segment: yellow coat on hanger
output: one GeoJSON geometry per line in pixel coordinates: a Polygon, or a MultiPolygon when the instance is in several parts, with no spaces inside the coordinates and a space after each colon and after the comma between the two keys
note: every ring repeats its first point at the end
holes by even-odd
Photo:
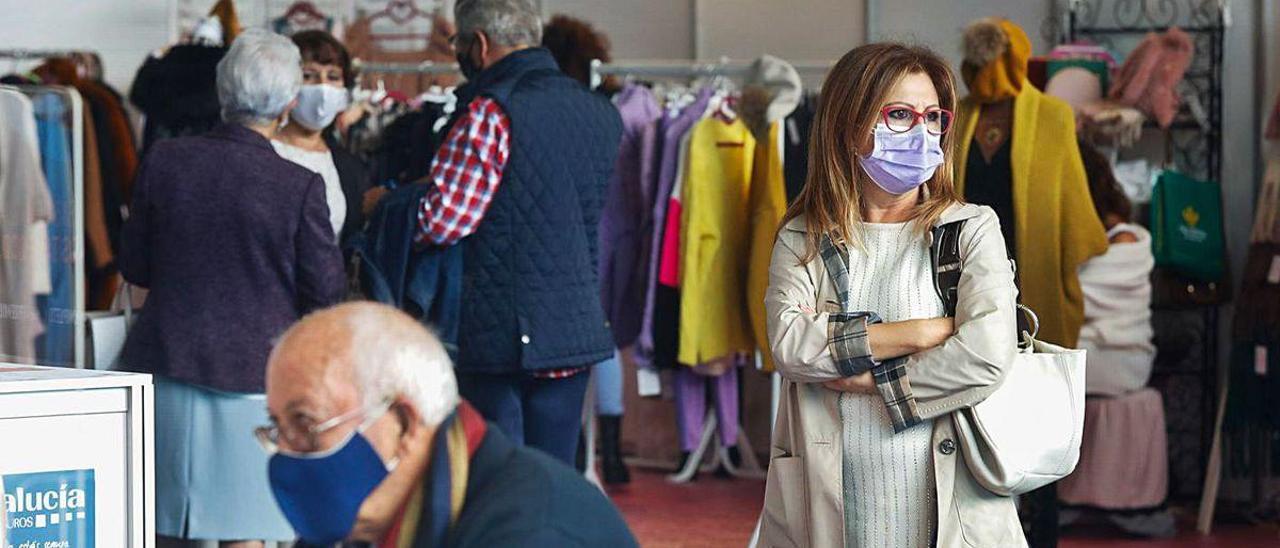
{"type": "Polygon", "coordinates": [[[779,226],[787,208],[780,129],[782,122],[775,122],[768,127],[768,142],[757,141],[755,150],[748,204],[751,222],[747,282],[747,306],[754,337],[762,358],[763,371],[772,372],[775,366],[766,331],[766,315],[764,301],[769,281],[768,271],[779,226]]]}
{"type": "MultiPolygon", "coordinates": [[[[1076,139],[1074,115],[1070,106],[1059,99],[1045,95],[1026,81],[1014,101],[1013,130],[1011,148],[1012,193],[1015,224],[1016,255],[1023,303],[1036,313],[1040,321],[1039,340],[1075,348],[1083,321],[1083,296],[1078,277],[1078,267],[1091,257],[1104,253],[1108,246],[1106,235],[1093,204],[1076,139]]],[[[957,190],[963,197],[967,161],[980,113],[980,105],[968,97],[959,102],[957,145],[954,159],[957,190]]]]}
{"type": "Polygon", "coordinates": [[[680,286],[681,296],[678,362],[694,366],[737,352],[750,352],[755,348],[746,302],[747,280],[751,226],[749,198],[756,141],[740,118],[728,123],[716,115],[697,123],[691,131],[682,189],[683,214],[680,259],[680,286]]]}

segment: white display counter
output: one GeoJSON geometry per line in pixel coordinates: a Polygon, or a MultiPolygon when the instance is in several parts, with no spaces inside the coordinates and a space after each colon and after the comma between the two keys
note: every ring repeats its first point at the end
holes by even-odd
{"type": "Polygon", "coordinates": [[[154,547],[153,388],[150,375],[87,370],[0,364],[0,475],[3,479],[3,526],[8,525],[7,533],[0,531],[0,548],[150,548],[154,547]]]}

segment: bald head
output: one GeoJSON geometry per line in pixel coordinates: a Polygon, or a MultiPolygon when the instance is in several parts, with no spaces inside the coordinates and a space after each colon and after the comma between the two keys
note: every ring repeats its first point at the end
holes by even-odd
{"type": "Polygon", "coordinates": [[[279,422],[295,407],[306,407],[321,420],[349,411],[359,406],[372,407],[382,402],[403,397],[414,404],[423,422],[429,426],[436,426],[453,411],[459,400],[451,362],[441,342],[424,327],[407,315],[389,306],[368,302],[341,304],[312,314],[292,326],[280,339],[270,357],[267,372],[268,405],[279,422]]]}

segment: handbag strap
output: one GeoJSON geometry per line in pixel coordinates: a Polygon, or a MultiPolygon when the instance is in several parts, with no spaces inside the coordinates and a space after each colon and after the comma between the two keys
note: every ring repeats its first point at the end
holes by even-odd
{"type": "MultiPolygon", "coordinates": [[[[959,247],[960,234],[966,224],[966,220],[959,220],[937,226],[932,229],[932,242],[930,248],[930,259],[935,289],[943,304],[946,317],[955,317],[958,304],[958,285],[961,278],[963,262],[959,247]]],[[[1038,334],[1039,321],[1034,312],[1022,304],[1020,294],[1017,297],[1017,310],[1022,313],[1017,314],[1016,321],[1017,339],[1021,348],[1029,348],[1031,344],[1030,340],[1024,340],[1023,333],[1029,333],[1032,340],[1038,334]]],[[[1015,286],[1019,286],[1016,261],[1009,256],[1010,264],[1014,274],[1015,286]]]]}

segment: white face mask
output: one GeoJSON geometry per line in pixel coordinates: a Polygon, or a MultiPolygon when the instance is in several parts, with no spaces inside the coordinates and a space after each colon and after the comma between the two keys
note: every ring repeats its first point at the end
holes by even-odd
{"type": "Polygon", "coordinates": [[[292,119],[300,125],[314,131],[319,131],[329,126],[337,116],[349,106],[349,96],[346,89],[334,86],[321,84],[301,85],[297,100],[297,104],[291,115],[292,119]]]}

